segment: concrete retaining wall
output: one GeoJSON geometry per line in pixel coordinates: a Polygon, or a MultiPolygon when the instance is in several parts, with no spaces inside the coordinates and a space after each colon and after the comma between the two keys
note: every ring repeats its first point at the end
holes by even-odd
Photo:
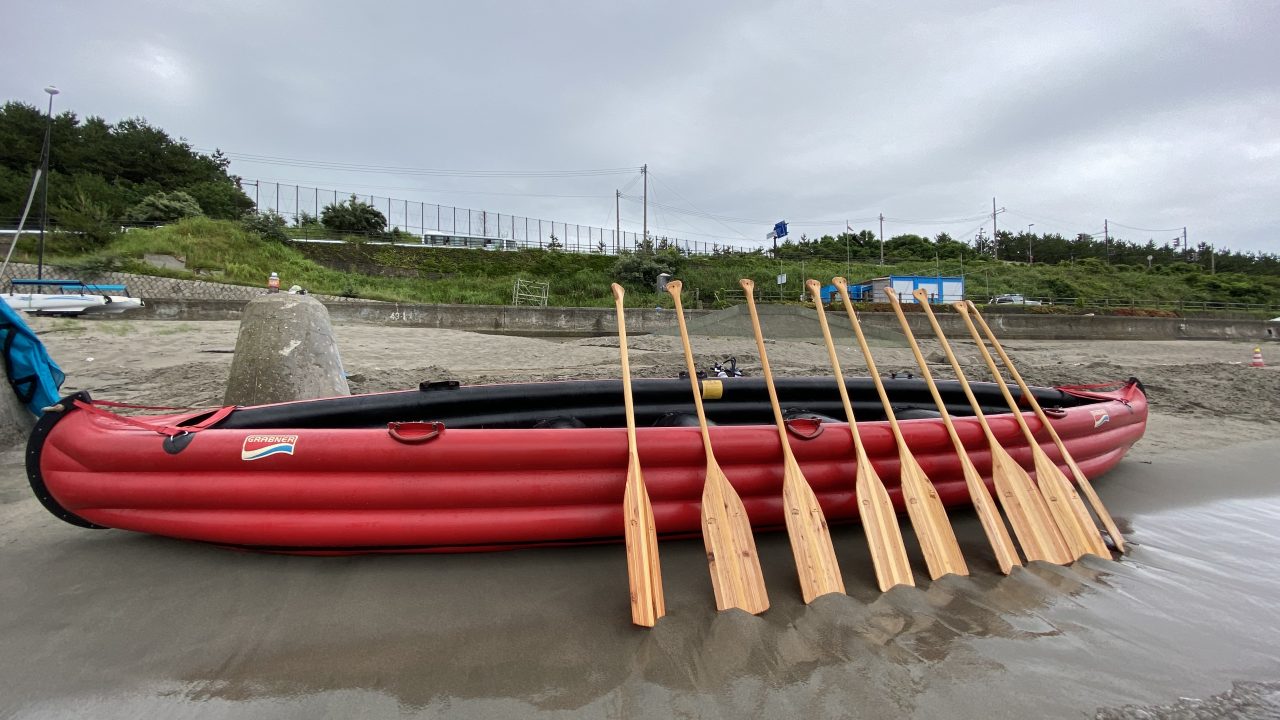
{"type": "MultiPolygon", "coordinates": [[[[549,308],[467,305],[435,305],[356,301],[331,302],[321,298],[328,309],[331,321],[336,324],[355,323],[439,328],[528,335],[600,335],[617,333],[616,314],[612,308],[549,308]]],[[[142,319],[199,321],[204,320],[240,320],[245,301],[169,299],[147,299],[145,308],[128,316],[142,319]]],[[[632,309],[626,312],[628,333],[641,334],[676,327],[675,315],[670,311],[632,309]]],[[[686,311],[687,316],[701,315],[708,311],[686,311]]]]}
{"type": "MultiPolygon", "coordinates": [[[[997,336],[1002,339],[1095,340],[1237,340],[1253,342],[1277,340],[1280,324],[1257,320],[1240,320],[1019,314],[1005,314],[988,312],[983,314],[997,336]]],[[[937,314],[940,324],[949,338],[969,337],[968,331],[959,315],[949,312],[937,314]]],[[[861,314],[864,325],[895,329],[899,327],[895,316],[888,313],[861,314]]],[[[923,337],[932,337],[932,330],[924,314],[910,313],[906,316],[914,334],[923,337]]]]}
{"type": "MultiPolygon", "coordinates": [[[[361,301],[325,302],[333,322],[396,325],[532,335],[579,335],[614,334],[617,328],[614,310],[607,308],[545,308],[466,305],[423,305],[361,301]]],[[[1277,340],[1280,324],[1263,321],[1093,316],[1037,315],[984,314],[999,337],[1011,339],[1039,339],[1170,340],[1175,339],[1263,341],[1277,340]]],[[[148,299],[146,308],[128,317],[164,320],[239,320],[245,302],[177,299],[148,299]]],[[[671,311],[630,310],[626,314],[629,333],[677,334],[675,318],[671,311]]],[[[709,311],[690,310],[685,312],[696,334],[750,337],[749,323],[714,323],[709,311]]],[[[860,318],[870,337],[886,340],[901,334],[896,318],[892,313],[860,313],[860,318]]],[[[947,337],[969,337],[960,316],[948,312],[937,315],[947,337]]],[[[917,336],[930,337],[932,332],[924,315],[909,312],[908,320],[917,336]]],[[[829,313],[833,331],[841,337],[848,334],[843,312],[829,313]]],[[[797,320],[812,320],[814,311],[792,306],[797,320]]],[[[766,306],[773,327],[782,308],[766,306]]],[[[820,340],[816,322],[805,322],[804,328],[814,327],[811,339],[820,340]]],[[[808,338],[794,333],[774,334],[769,337],[808,338]]]]}
{"type": "MultiPolygon", "coordinates": [[[[130,296],[147,299],[154,298],[175,298],[202,300],[245,301],[266,294],[265,276],[261,287],[243,286],[196,280],[189,280],[116,272],[100,273],[88,278],[74,269],[45,265],[43,274],[45,278],[73,279],[102,284],[121,284],[127,286],[130,296]]],[[[35,264],[12,263],[6,269],[0,282],[6,283],[12,278],[36,278],[38,268],[35,264]]],[[[350,298],[317,295],[316,297],[326,303],[350,301],[350,298]]],[[[284,290],[290,286],[285,278],[284,290]]]]}

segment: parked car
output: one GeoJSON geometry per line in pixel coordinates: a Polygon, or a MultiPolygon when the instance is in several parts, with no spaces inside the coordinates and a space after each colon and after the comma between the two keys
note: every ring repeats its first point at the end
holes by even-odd
{"type": "Polygon", "coordinates": [[[1032,306],[1037,306],[1043,304],[1039,301],[1026,299],[1022,294],[1002,294],[991,299],[991,304],[1016,304],[1032,306]]]}

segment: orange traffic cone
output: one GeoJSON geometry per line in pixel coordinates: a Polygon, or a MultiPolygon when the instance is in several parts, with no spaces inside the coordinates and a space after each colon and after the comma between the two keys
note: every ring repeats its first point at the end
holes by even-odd
{"type": "Polygon", "coordinates": [[[1264,361],[1259,347],[1255,347],[1250,365],[1252,367],[1260,368],[1265,367],[1264,361]]]}

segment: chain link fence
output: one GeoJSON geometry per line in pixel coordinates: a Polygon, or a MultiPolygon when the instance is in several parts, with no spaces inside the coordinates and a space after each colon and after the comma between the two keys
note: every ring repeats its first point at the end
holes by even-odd
{"type": "MultiPolygon", "coordinates": [[[[505,249],[556,247],[567,252],[609,254],[634,251],[645,246],[642,234],[607,228],[365,194],[257,180],[242,182],[242,189],[254,200],[257,212],[274,212],[304,230],[309,219],[318,219],[325,206],[346,201],[352,197],[375,208],[387,218],[387,231],[397,230],[424,237],[424,244],[505,249]]],[[[671,247],[691,255],[711,255],[729,252],[755,252],[759,248],[649,234],[649,242],[658,249],[671,247]]],[[[324,240],[324,232],[307,229],[303,239],[324,240]]]]}

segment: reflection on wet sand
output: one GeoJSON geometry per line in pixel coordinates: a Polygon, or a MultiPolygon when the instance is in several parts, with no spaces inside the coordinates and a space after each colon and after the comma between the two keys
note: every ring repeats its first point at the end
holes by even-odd
{"type": "Polygon", "coordinates": [[[859,527],[835,527],[833,535],[849,592],[802,604],[785,534],[761,535],[758,546],[774,607],[761,617],[715,612],[702,547],[697,539],[662,544],[668,615],[651,631],[627,623],[625,563],[621,546],[450,556],[311,558],[248,554],[113,531],[87,532],[32,514],[26,552],[0,554],[0,623],[3,714],[15,716],[170,717],[182,713],[210,716],[338,717],[377,714],[476,717],[601,716],[892,717],[1081,716],[1098,708],[1159,703],[1223,692],[1236,680],[1274,680],[1280,668],[1273,650],[1280,642],[1274,598],[1280,596],[1280,495],[1259,483],[1280,447],[1276,441],[1157,465],[1127,463],[1097,484],[1134,546],[1119,562],[1090,557],[1067,568],[1036,562],[1003,577],[986,554],[980,525],[971,512],[954,513],[956,531],[974,574],[928,582],[918,561],[920,587],[878,592],[859,527]]]}

